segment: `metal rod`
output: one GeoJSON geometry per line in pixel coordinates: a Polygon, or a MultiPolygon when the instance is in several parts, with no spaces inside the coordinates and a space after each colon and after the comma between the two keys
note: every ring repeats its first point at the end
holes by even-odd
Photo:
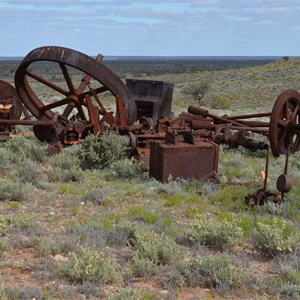
{"type": "Polygon", "coordinates": [[[269,148],[271,147],[268,147],[267,150],[267,154],[266,161],[265,170],[264,185],[264,191],[266,191],[268,182],[268,178],[269,164],[269,148]]]}
{"type": "Polygon", "coordinates": [[[263,112],[265,113],[260,113],[252,114],[244,115],[230,116],[227,117],[226,115],[226,118],[231,119],[245,119],[252,118],[263,117],[267,117],[271,116],[271,113],[263,112]]]}
{"type": "MultiPolygon", "coordinates": [[[[284,175],[287,175],[288,173],[288,162],[291,150],[292,145],[290,143],[287,148],[286,156],[285,167],[284,171],[284,175]]],[[[284,201],[284,194],[285,194],[283,190],[281,193],[281,200],[284,201]]]]}
{"type": "Polygon", "coordinates": [[[16,120],[0,119],[0,124],[7,125],[29,125],[48,126],[56,125],[59,114],[56,112],[51,120],[16,120]]]}

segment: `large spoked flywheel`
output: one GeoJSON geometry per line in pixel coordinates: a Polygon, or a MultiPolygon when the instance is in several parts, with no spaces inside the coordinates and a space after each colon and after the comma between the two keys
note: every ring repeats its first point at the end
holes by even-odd
{"type": "Polygon", "coordinates": [[[100,115],[104,116],[107,112],[116,113],[116,98],[121,97],[123,102],[125,117],[128,125],[132,124],[136,119],[136,106],[127,87],[120,78],[109,69],[97,60],[82,53],[68,48],[52,46],[47,46],[34,49],[24,58],[16,72],[15,77],[15,85],[18,93],[22,101],[29,110],[36,118],[43,119],[51,119],[56,112],[65,119],[77,118],[84,121],[88,122],[92,121],[88,111],[88,102],[99,108],[100,115]],[[105,107],[108,103],[109,107],[105,107]]]}

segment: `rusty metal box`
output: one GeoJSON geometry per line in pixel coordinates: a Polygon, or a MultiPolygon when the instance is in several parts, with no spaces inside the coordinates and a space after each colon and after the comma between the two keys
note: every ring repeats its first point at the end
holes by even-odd
{"type": "Polygon", "coordinates": [[[212,142],[206,142],[198,139],[193,145],[185,142],[178,142],[175,144],[170,144],[165,142],[153,141],[150,145],[150,167],[149,172],[151,176],[162,182],[166,182],[170,180],[174,180],[178,178],[203,180],[208,179],[216,179],[217,175],[219,152],[219,146],[212,142]]]}
{"type": "Polygon", "coordinates": [[[174,84],[168,82],[151,80],[130,79],[126,79],[126,85],[132,94],[136,104],[137,108],[137,120],[141,117],[145,117],[152,118],[154,123],[161,117],[171,117],[172,115],[171,109],[172,103],[173,92],[174,84]]]}

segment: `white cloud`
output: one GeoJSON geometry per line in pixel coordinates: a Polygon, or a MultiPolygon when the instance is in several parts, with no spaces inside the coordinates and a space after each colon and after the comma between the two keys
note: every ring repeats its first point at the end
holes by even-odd
{"type": "Polygon", "coordinates": [[[299,0],[247,0],[193,0],[189,1],[175,0],[110,0],[0,0],[0,25],[4,32],[0,51],[0,55],[24,55],[33,48],[47,44],[57,44],[79,50],[93,55],[102,49],[108,55],[284,55],[296,55],[300,22],[298,17],[300,8],[299,0]],[[289,47],[293,43],[293,48],[289,47]]]}

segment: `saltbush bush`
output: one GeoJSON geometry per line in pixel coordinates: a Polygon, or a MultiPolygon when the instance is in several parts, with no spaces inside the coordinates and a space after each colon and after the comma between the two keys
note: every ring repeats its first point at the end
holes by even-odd
{"type": "Polygon", "coordinates": [[[144,168],[142,164],[136,160],[132,158],[133,159],[128,159],[126,158],[121,160],[113,162],[111,165],[109,174],[110,176],[115,178],[126,179],[143,178],[144,168]]]}
{"type": "Polygon", "coordinates": [[[47,149],[47,145],[43,144],[36,139],[32,139],[27,137],[21,136],[16,136],[16,137],[9,139],[6,144],[5,147],[7,149],[11,152],[12,156],[12,159],[16,161],[21,160],[25,158],[34,160],[39,162],[43,162],[47,160],[48,156],[47,149]]]}
{"type": "Polygon", "coordinates": [[[115,261],[115,260],[109,258],[96,250],[86,248],[82,248],[78,255],[73,251],[69,255],[69,262],[63,269],[64,274],[68,276],[72,280],[76,282],[81,283],[87,281],[102,284],[111,284],[121,282],[122,278],[121,274],[119,271],[119,267],[115,261]]]}
{"type": "Polygon", "coordinates": [[[132,242],[133,244],[133,248],[138,258],[142,258],[150,260],[154,264],[159,266],[162,265],[166,265],[170,263],[174,262],[181,257],[182,253],[180,246],[176,243],[174,239],[164,234],[159,234],[155,232],[149,231],[145,231],[141,232],[137,232],[135,238],[132,242]]]}
{"type": "Polygon", "coordinates": [[[290,253],[294,252],[299,245],[299,234],[294,226],[287,223],[284,219],[278,218],[274,218],[265,222],[257,222],[257,223],[253,231],[253,242],[254,248],[258,251],[263,255],[267,257],[273,257],[279,254],[286,253],[290,253]]]}
{"type": "Polygon", "coordinates": [[[11,223],[11,222],[10,218],[6,217],[0,215],[0,236],[2,236],[9,227],[11,223]]]}
{"type": "Polygon", "coordinates": [[[11,180],[1,180],[0,183],[0,201],[23,201],[27,200],[29,193],[29,189],[30,189],[28,185],[17,182],[9,181],[11,180]]]}
{"type": "Polygon", "coordinates": [[[119,160],[125,156],[127,150],[128,144],[128,139],[125,137],[118,134],[111,133],[111,134],[94,135],[90,135],[83,140],[81,146],[81,150],[79,155],[81,162],[82,167],[86,169],[103,169],[109,166],[114,162],[119,160]]]}
{"type": "Polygon", "coordinates": [[[215,220],[208,217],[204,215],[197,215],[191,223],[190,234],[190,238],[193,243],[198,243],[209,246],[214,249],[221,250],[229,247],[234,246],[240,243],[243,236],[243,232],[236,222],[224,220],[220,221],[215,220]]]}
{"type": "Polygon", "coordinates": [[[58,181],[62,182],[79,181],[83,174],[82,170],[80,166],[80,160],[77,154],[79,152],[75,146],[74,148],[70,147],[65,149],[59,154],[51,157],[50,160],[51,169],[48,172],[49,179],[52,181],[58,182],[58,181]]]}
{"type": "Polygon", "coordinates": [[[19,180],[23,183],[30,183],[36,186],[40,185],[43,179],[43,172],[39,165],[34,161],[26,159],[21,162],[18,163],[17,166],[16,174],[19,180]]]}
{"type": "Polygon", "coordinates": [[[181,271],[186,279],[186,285],[191,286],[199,285],[204,287],[215,288],[220,292],[226,292],[234,288],[240,286],[244,282],[248,280],[250,275],[245,269],[235,266],[232,261],[228,255],[223,254],[219,255],[204,257],[200,257],[191,262],[181,266],[181,271]]]}
{"type": "Polygon", "coordinates": [[[12,155],[10,151],[6,148],[2,146],[0,148],[0,168],[1,170],[5,170],[9,169],[9,168],[11,164],[11,159],[12,155]]]}

